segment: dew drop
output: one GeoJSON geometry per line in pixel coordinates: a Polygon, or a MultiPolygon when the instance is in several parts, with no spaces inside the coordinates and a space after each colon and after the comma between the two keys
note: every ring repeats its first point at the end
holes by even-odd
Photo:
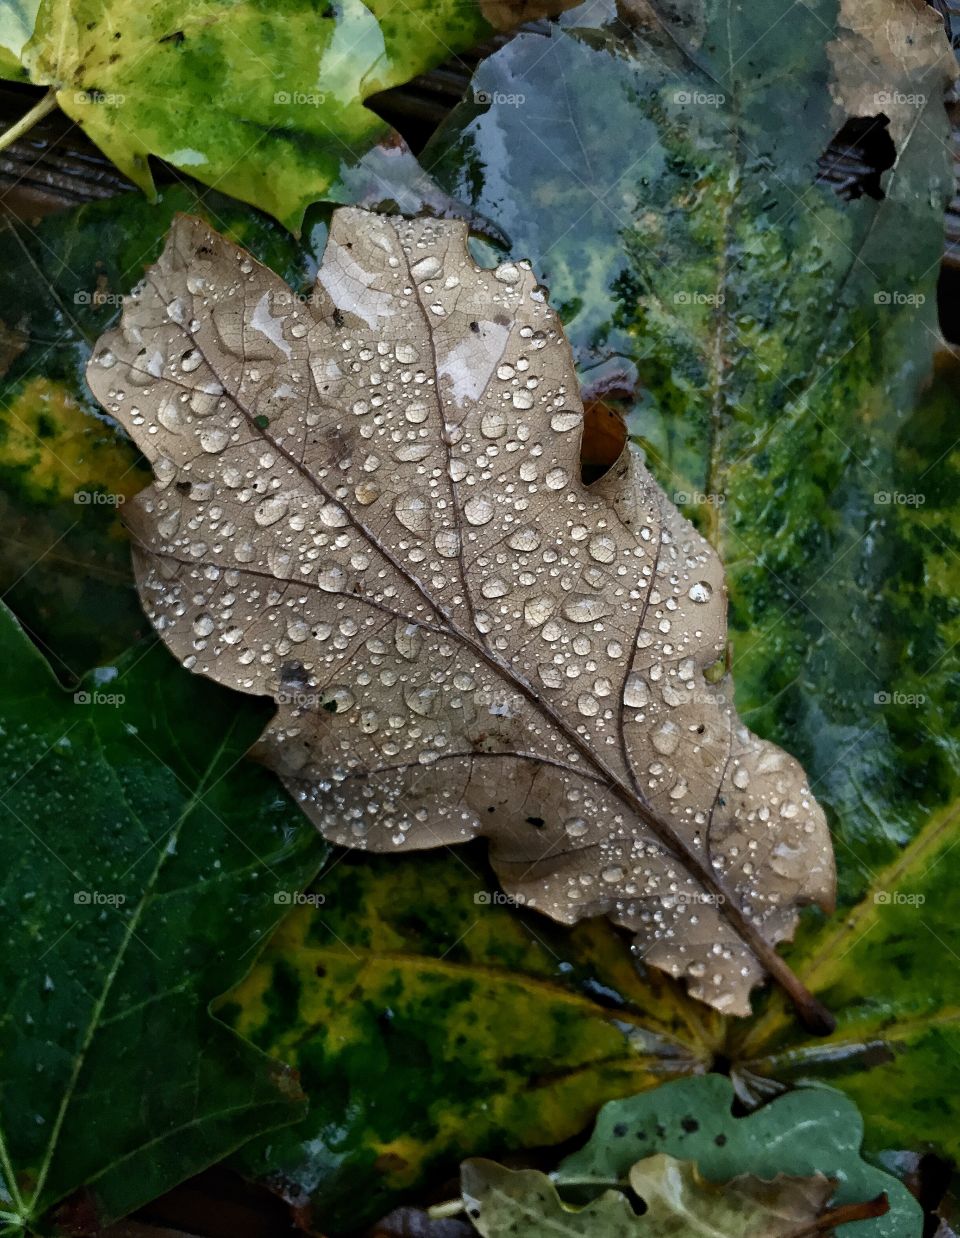
{"type": "Polygon", "coordinates": [[[652,733],[651,740],[653,747],[660,753],[664,755],[670,755],[676,751],[680,740],[680,729],[671,721],[666,721],[652,733]]]}
{"type": "Polygon", "coordinates": [[[429,522],[429,509],[426,500],[418,494],[405,494],[398,497],[394,506],[394,513],[401,524],[410,531],[419,535],[427,533],[429,522]]]}
{"type": "Polygon", "coordinates": [[[510,588],[507,582],[499,577],[490,577],[481,584],[481,594],[488,599],[493,599],[501,597],[507,594],[510,588]]]}
{"type": "Polygon", "coordinates": [[[539,547],[541,540],[539,532],[533,527],[528,526],[523,528],[515,530],[508,539],[508,544],[512,549],[522,552],[533,552],[539,547]]]}
{"type": "Polygon", "coordinates": [[[439,274],[442,268],[439,259],[433,255],[428,255],[412,265],[410,269],[415,282],[419,284],[439,274]]]}
{"type": "Polygon", "coordinates": [[[398,623],[394,632],[394,645],[399,655],[407,661],[416,661],[422,648],[423,638],[422,630],[418,624],[410,624],[398,623]]]}
{"type": "Polygon", "coordinates": [[[439,710],[440,702],[440,694],[438,688],[431,686],[409,686],[404,688],[403,695],[405,703],[411,711],[419,716],[430,718],[435,717],[439,710]]]}
{"type": "Polygon", "coordinates": [[[711,585],[705,581],[698,581],[689,588],[688,593],[689,598],[696,603],[704,603],[708,602],[712,595],[713,590],[711,585]]]}
{"type": "Polygon", "coordinates": [[[262,500],[255,509],[254,516],[255,522],[261,527],[267,527],[274,524],[283,517],[288,507],[288,501],[286,497],[281,495],[272,495],[262,500]]]}
{"type": "Polygon", "coordinates": [[[229,435],[226,429],[219,427],[208,427],[201,432],[199,441],[202,449],[206,452],[213,454],[219,453],[226,447],[229,440],[229,435]]]}
{"type": "Polygon", "coordinates": [[[324,690],[320,697],[319,703],[326,712],[340,714],[348,712],[356,703],[356,699],[350,688],[345,685],[334,685],[324,690]]]}
{"type": "Polygon", "coordinates": [[[566,618],[576,623],[588,623],[602,618],[607,612],[607,606],[603,599],[594,595],[579,593],[573,593],[565,600],[562,609],[566,618]]]}
{"type": "Polygon", "coordinates": [[[582,418],[580,414],[571,410],[563,410],[553,415],[550,424],[552,429],[557,432],[567,432],[577,427],[581,424],[582,418]]]}
{"type": "Polygon", "coordinates": [[[319,588],[327,592],[340,592],[344,590],[346,585],[346,573],[342,566],[336,563],[326,563],[319,568],[317,579],[317,584],[319,588]]]}
{"type": "Polygon", "coordinates": [[[494,515],[494,505],[486,496],[478,495],[468,500],[464,507],[464,516],[471,525],[482,526],[490,522],[494,515]]]}
{"type": "Polygon", "coordinates": [[[459,532],[455,530],[445,529],[440,531],[435,535],[434,544],[437,551],[443,558],[455,558],[459,555],[461,543],[459,532]]]}
{"type": "Polygon", "coordinates": [[[607,564],[613,561],[616,555],[616,544],[611,537],[604,535],[597,535],[590,540],[588,547],[589,554],[596,562],[607,564]]]}
{"type": "Polygon", "coordinates": [[[647,685],[643,678],[635,672],[631,672],[627,678],[624,689],[623,698],[625,706],[632,708],[643,708],[650,702],[650,693],[647,685]]]}
{"type": "Polygon", "coordinates": [[[555,600],[547,594],[526,600],[524,607],[524,616],[526,623],[532,627],[538,627],[545,623],[554,612],[556,605],[555,600]]]}
{"type": "Polygon", "coordinates": [[[481,435],[491,439],[496,439],[506,434],[508,427],[508,420],[506,414],[499,410],[492,410],[485,413],[481,419],[480,425],[481,435]]]}

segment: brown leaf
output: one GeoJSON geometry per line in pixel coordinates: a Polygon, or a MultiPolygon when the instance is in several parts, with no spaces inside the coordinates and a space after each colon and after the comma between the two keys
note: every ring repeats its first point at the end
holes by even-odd
{"type": "Polygon", "coordinates": [[[576,6],[581,0],[480,0],[480,8],[484,17],[496,31],[510,31],[525,23],[532,22],[545,17],[556,16],[576,6]]]}
{"type": "Polygon", "coordinates": [[[746,730],[732,708],[730,683],[708,684],[702,673],[725,653],[726,605],[722,566],[710,545],[680,516],[632,449],[592,487],[579,481],[582,410],[569,345],[526,264],[480,270],[467,252],[465,227],[458,222],[392,219],[345,208],[335,214],[313,301],[304,305],[279,278],[193,218],[178,219],[160,260],[125,307],[121,326],[101,339],[87,374],[92,389],[152,461],[157,481],[129,506],[140,595],[157,631],[188,668],[248,693],[274,695],[280,707],[259,748],[324,834],[341,845],[396,852],[489,837],[492,860],[509,894],[565,923],[604,913],[633,932],[644,960],[686,980],[691,992],[725,1012],[746,1014],[751,987],[768,971],[789,989],[810,1023],[827,1018],[772,948],[794,932],[798,905],[831,902],[835,874],[826,822],[796,761],[746,730]]]}

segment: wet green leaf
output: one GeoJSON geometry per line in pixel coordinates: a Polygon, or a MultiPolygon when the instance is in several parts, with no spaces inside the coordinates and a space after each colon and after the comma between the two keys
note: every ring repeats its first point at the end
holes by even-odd
{"type": "MultiPolygon", "coordinates": [[[[947,797],[904,849],[872,869],[863,899],[841,919],[807,935],[794,951],[794,966],[839,1015],[838,1030],[825,1041],[800,1037],[777,1002],[732,1046],[746,1096],[764,1090],[771,1078],[788,1082],[823,1079],[843,1088],[861,1106],[872,1147],[934,1148],[952,1157],[960,1156],[957,1115],[960,984],[955,893],[960,862],[960,803],[947,797]]],[[[888,521],[901,567],[889,580],[883,622],[901,627],[907,669],[897,688],[904,700],[886,706],[900,724],[896,733],[906,758],[913,758],[918,778],[930,778],[928,799],[951,788],[936,785],[937,768],[924,758],[937,745],[944,766],[957,760],[957,693],[955,653],[939,654],[934,624],[925,628],[919,619],[926,614],[960,639],[957,616],[960,576],[956,497],[960,491],[960,451],[955,434],[960,404],[960,362],[953,351],[939,356],[935,380],[905,423],[896,448],[904,468],[923,478],[924,504],[893,508],[888,521]],[[924,676],[916,671],[935,656],[943,656],[937,674],[924,676]]]]}
{"type": "Polygon", "coordinates": [[[0,657],[6,670],[0,744],[3,890],[0,894],[0,990],[5,994],[5,1016],[0,1029],[0,1232],[51,1229],[51,1210],[78,1191],[73,1208],[92,1222],[106,1222],[148,1201],[265,1130],[290,1122],[304,1112],[299,1090],[286,1068],[261,1056],[208,1014],[209,1001],[241,976],[284,910],[274,894],[289,896],[313,876],[326,850],[264,770],[240,759],[264,722],[258,709],[238,709],[232,696],[184,674],[157,647],[139,648],[88,677],[75,695],[65,692],[5,607],[0,613],[0,657]]]}
{"type": "Polygon", "coordinates": [[[341,858],[312,889],[318,905],[300,907],[287,919],[247,979],[227,999],[218,1013],[245,1038],[295,1068],[312,1106],[301,1125],[277,1132],[241,1153],[246,1172],[273,1179],[288,1198],[307,1206],[315,1228],[337,1232],[382,1214],[408,1189],[453,1170],[463,1156],[559,1142],[583,1129],[603,1100],[708,1068],[722,1031],[721,1017],[683,996],[678,986],[655,973],[639,973],[612,927],[594,920],[568,931],[497,901],[496,886],[476,850],[443,856],[341,858]]]}
{"type": "Polygon", "coordinates": [[[863,1104],[869,1147],[930,1145],[957,1152],[956,937],[948,909],[957,864],[960,695],[954,648],[960,637],[956,423],[960,386],[953,368],[916,404],[937,339],[936,288],[943,203],[953,183],[941,99],[948,53],[931,11],[905,0],[878,0],[856,7],[825,0],[793,8],[777,1],[733,10],[710,3],[683,25],[658,4],[634,9],[659,16],[642,35],[585,29],[519,37],[480,68],[474,88],[527,102],[463,108],[423,160],[510,235],[514,257],[529,256],[563,309],[585,381],[629,390],[630,428],[646,446],[652,469],[721,550],[730,589],[732,662],[738,708],[750,725],[798,754],[831,815],[846,918],[809,935],[791,954],[803,979],[839,1015],[839,1032],[823,1042],[796,1037],[779,1008],[728,1048],[746,1096],[762,1095],[776,1079],[831,1079],[863,1104]],[[818,158],[846,119],[882,113],[896,164],[878,177],[881,196],[843,199],[818,179],[818,158]],[[608,146],[586,141],[599,127],[621,136],[608,146]],[[898,890],[927,903],[873,902],[898,890]]]}
{"type": "Polygon", "coordinates": [[[829,1088],[805,1088],[771,1102],[755,1113],[739,1118],[732,1113],[734,1090],[730,1080],[717,1074],[702,1078],[675,1081],[649,1093],[607,1103],[601,1110],[592,1136],[582,1149],[562,1161],[553,1178],[560,1187],[596,1188],[625,1178],[636,1159],[658,1153],[695,1162],[701,1174],[712,1182],[725,1182],[744,1174],[769,1181],[780,1173],[805,1179],[820,1173],[838,1184],[831,1202],[835,1205],[864,1201],[885,1192],[890,1206],[886,1215],[837,1231],[844,1238],[908,1238],[922,1233],[922,1211],[904,1185],[860,1157],[864,1123],[850,1100],[829,1088]]]}
{"type": "Polygon", "coordinates": [[[307,207],[317,200],[356,201],[360,185],[376,201],[431,190],[400,138],[364,103],[371,95],[402,83],[492,34],[545,11],[550,5],[492,0],[412,0],[400,6],[387,0],[339,0],[328,4],[291,0],[265,6],[249,0],[214,0],[190,12],[171,0],[41,0],[6,6],[0,19],[0,73],[50,87],[63,111],[81,126],[126,176],[152,196],[154,189],[148,158],[155,155],[210,186],[262,208],[298,233],[307,207]]]}

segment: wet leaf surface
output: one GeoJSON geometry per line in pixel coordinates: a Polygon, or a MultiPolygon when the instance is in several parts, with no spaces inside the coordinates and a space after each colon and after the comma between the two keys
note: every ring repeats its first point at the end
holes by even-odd
{"type": "Polygon", "coordinates": [[[530,258],[561,309],[584,381],[635,386],[628,424],[647,450],[651,470],[722,552],[730,591],[731,656],[739,711],[762,736],[786,744],[801,758],[834,829],[844,918],[804,931],[793,958],[801,975],[840,1017],[836,1035],[821,1041],[796,1036],[781,1004],[727,1046],[743,1096],[753,1103],[781,1081],[830,1080],[863,1106],[869,1148],[930,1146],[957,1156],[955,899],[960,699],[955,653],[960,634],[956,426],[960,395],[956,359],[945,353],[929,379],[937,342],[936,283],[942,202],[952,182],[942,113],[939,51],[928,43],[929,68],[890,59],[927,17],[917,5],[872,7],[872,30],[854,35],[849,12],[818,3],[775,25],[751,52],[746,11],[730,28],[739,48],[732,77],[724,60],[725,36],[675,27],[657,5],[651,53],[627,31],[567,30],[546,38],[524,34],[480,67],[475,89],[526,95],[527,106],[464,107],[424,159],[444,181],[511,234],[513,259],[530,258]],[[902,104],[896,166],[879,178],[884,198],[841,201],[816,181],[816,155],[843,121],[843,107],[867,110],[867,65],[883,112],[898,90],[902,104]],[[890,40],[875,58],[846,55],[864,37],[890,40]],[[614,146],[584,145],[600,124],[625,138],[614,146]],[[722,371],[710,362],[709,341],[721,341],[722,371]],[[663,47],[658,28],[674,38],[673,52],[663,47]],[[693,92],[725,98],[694,104],[693,92]]]}
{"type": "Polygon", "coordinates": [[[398,6],[386,0],[343,0],[326,5],[290,0],[268,6],[213,0],[191,13],[169,0],[132,3],[128,0],[34,0],[27,4],[6,5],[0,16],[0,74],[50,87],[57,105],[88,134],[126,176],[151,195],[154,188],[148,158],[157,155],[184,173],[266,211],[299,233],[306,207],[319,200],[354,201],[367,194],[372,199],[440,200],[398,135],[363,102],[372,95],[402,83],[499,31],[545,13],[550,5],[496,0],[418,0],[398,6]]]}
{"type": "Polygon", "coordinates": [[[4,1233],[50,1231],[55,1206],[96,1225],[121,1216],[219,1159],[256,1134],[294,1120],[304,1112],[303,1096],[289,1070],[245,1044],[207,1013],[208,1002],[241,976],[282,913],[274,892],[300,889],[318,869],[325,850],[265,770],[240,759],[262,723],[255,708],[237,711],[230,694],[181,673],[161,647],[141,648],[89,677],[75,696],[65,692],[5,607],[0,615],[0,642],[7,678],[2,721],[4,883],[0,898],[0,984],[7,1003],[0,1043],[0,1225],[4,1233]]]}
{"type": "Polygon", "coordinates": [[[185,185],[167,188],[155,207],[135,193],[54,216],[34,228],[12,219],[0,224],[0,338],[16,340],[17,348],[0,377],[0,515],[5,533],[0,542],[0,585],[7,603],[44,650],[59,677],[72,683],[90,666],[117,656],[148,630],[133,588],[128,544],[118,510],[150,477],[141,456],[114,419],[105,417],[82,377],[93,341],[119,314],[121,301],[159,251],[175,212],[197,211],[255,252],[297,287],[315,272],[315,254],[327,235],[322,212],[311,212],[309,238],[298,248],[277,224],[215,193],[199,194],[185,185]]]}
{"type": "Polygon", "coordinates": [[[923,1212],[904,1185],[860,1156],[864,1125],[856,1107],[846,1098],[829,1088],[804,1088],[774,1100],[747,1116],[734,1116],[734,1090],[730,1079],[714,1074],[702,1078],[674,1081],[652,1092],[608,1103],[599,1113],[593,1134],[583,1148],[563,1160],[552,1177],[567,1192],[595,1192],[609,1183],[624,1180],[637,1159],[659,1153],[694,1163],[709,1182],[726,1182],[743,1174],[768,1181],[781,1174],[804,1178],[821,1175],[837,1183],[830,1205],[838,1207],[886,1196],[890,1209],[848,1232],[866,1238],[912,1238],[922,1232],[923,1212]]]}
{"type": "Polygon", "coordinates": [[[885,864],[958,790],[956,753],[942,737],[957,720],[955,670],[947,653],[959,635],[950,570],[956,547],[956,508],[943,456],[953,443],[947,426],[930,420],[919,430],[911,413],[937,343],[936,284],[943,203],[954,185],[942,91],[953,64],[935,12],[906,0],[879,0],[860,9],[826,0],[794,10],[781,0],[728,15],[726,5],[709,3],[696,18],[658,4],[630,6],[635,26],[520,35],[481,66],[472,86],[492,97],[525,96],[525,105],[464,105],[422,158],[442,183],[494,220],[511,237],[513,258],[530,258],[565,323],[584,382],[633,386],[629,424],[658,480],[722,554],[730,595],[730,633],[737,706],[751,727],[799,755],[841,841],[841,895],[855,900],[874,869],[885,864]],[[850,112],[884,112],[897,150],[897,165],[882,177],[883,199],[842,200],[817,179],[817,158],[850,112]],[[623,134],[623,142],[589,142],[598,131],[623,134]]]}
{"type": "MultiPolygon", "coordinates": [[[[318,1228],[335,1216],[348,1227],[359,1195],[370,1200],[370,1218],[438,1171],[453,1173],[462,1156],[568,1138],[590,1119],[599,1100],[655,1084],[662,1076],[706,1069],[723,1042],[722,1019],[687,999],[657,972],[637,972],[621,936],[600,921],[566,932],[548,921],[498,902],[496,884],[481,855],[460,851],[430,856],[332,859],[321,887],[327,903],[315,913],[361,960],[351,972],[342,949],[326,980],[305,975],[300,1005],[278,1003],[267,1018],[252,998],[260,981],[272,989],[273,975],[300,976],[298,932],[280,931],[261,967],[238,992],[239,1007],[228,1016],[279,1063],[294,1061],[312,1101],[308,1119],[243,1155],[248,1174],[286,1177],[288,1196],[310,1200],[318,1228]],[[487,1021],[474,1019],[454,997],[461,991],[456,964],[475,987],[486,976],[487,1021]],[[355,1010],[355,1027],[342,1046],[325,1038],[326,1002],[339,1013],[355,1010]],[[598,1060],[595,1045],[570,1034],[570,1011],[586,1010],[586,1026],[611,1057],[598,1060]],[[400,1076],[408,1105],[385,1114],[377,1093],[400,1076]],[[366,1002],[357,1006],[350,997],[359,976],[372,970],[377,979],[366,1002]],[[382,1020],[391,1008],[408,1012],[399,1030],[385,1042],[382,1020]],[[429,1055],[444,1054],[444,1096],[437,1091],[429,1055]],[[445,1025],[439,1006],[449,998],[457,1022],[445,1025]]],[[[138,193],[48,219],[35,230],[1,231],[3,303],[26,328],[30,348],[4,388],[4,588],[62,678],[117,657],[146,623],[135,596],[128,547],[112,504],[74,504],[78,470],[91,493],[119,494],[125,473],[130,495],[146,476],[122,430],[96,405],[81,376],[92,338],[116,317],[119,299],[158,251],[175,209],[198,209],[197,197],[186,188],[166,191],[160,208],[149,207],[138,193]],[[41,443],[31,437],[42,412],[57,429],[41,443]],[[35,461],[29,470],[16,466],[24,455],[35,461]]],[[[292,286],[302,288],[327,234],[321,217],[303,253],[254,213],[209,194],[203,204],[212,220],[271,264],[292,286]]],[[[336,949],[337,941],[319,923],[304,929],[304,937],[336,949]]],[[[254,700],[234,698],[235,709],[258,711],[254,700]]]]}
{"type": "Polygon", "coordinates": [[[512,1171],[487,1160],[466,1161],[462,1171],[464,1200],[478,1230],[486,1238],[545,1238],[549,1235],[587,1235],[597,1238],[641,1238],[645,1235],[661,1238],[724,1238],[792,1238],[810,1234],[833,1190],[831,1182],[822,1177],[801,1179],[779,1176],[769,1182],[741,1176],[720,1187],[704,1181],[691,1164],[660,1154],[636,1162],[630,1169],[627,1183],[644,1207],[639,1217],[630,1198],[622,1191],[608,1190],[591,1203],[577,1209],[564,1205],[551,1178],[535,1170],[512,1171]]]}
{"type": "MultiPolygon", "coordinates": [[[[773,947],[793,933],[799,905],[832,902],[833,860],[824,819],[796,762],[739,725],[722,685],[703,678],[725,649],[725,598],[720,561],[630,452],[592,489],[578,479],[583,415],[568,345],[529,270],[509,263],[483,271],[467,253],[465,225],[336,212],[311,304],[302,306],[283,282],[197,220],[178,218],[160,261],[126,305],[121,327],[100,339],[87,373],[91,389],[149,457],[158,481],[128,507],[141,597],[155,627],[186,667],[246,692],[273,696],[280,708],[258,747],[330,841],[375,850],[419,849],[489,837],[493,865],[509,892],[564,923],[602,913],[631,930],[646,961],[686,980],[692,994],[728,1013],[749,1014],[749,991],[767,972],[791,986],[773,947]]],[[[824,1018],[809,993],[791,992],[810,1025],[824,1018]]]]}
{"type": "Polygon", "coordinates": [[[899,625],[905,656],[899,708],[891,701],[897,741],[923,787],[930,814],[910,843],[881,863],[871,863],[863,898],[843,916],[803,935],[795,953],[797,971],[835,1003],[839,1014],[837,1033],[817,1045],[793,1034],[787,1014],[775,1001],[743,1038],[734,1033],[731,1051],[741,1063],[744,1095],[751,1095],[771,1077],[790,1082],[817,1077],[845,1089],[862,1108],[872,1147],[931,1147],[950,1157],[960,1154],[956,1123],[958,1011],[956,901],[960,809],[950,781],[939,782],[939,768],[925,759],[936,744],[945,766],[955,765],[958,699],[955,656],[939,654],[939,632],[959,637],[957,598],[960,594],[956,501],[960,463],[955,427],[960,400],[960,361],[953,350],[939,353],[933,380],[904,424],[897,446],[904,468],[923,478],[925,503],[898,507],[888,521],[910,584],[900,574],[890,582],[886,622],[899,625]],[[932,658],[942,658],[935,674],[916,673],[932,658]]]}
{"type": "Polygon", "coordinates": [[[594,920],[567,930],[503,900],[477,846],[453,854],[394,857],[336,853],[305,904],[289,915],[248,977],[218,1005],[217,1014],[247,1040],[294,1068],[312,1104],[304,1121],[249,1145],[236,1160],[245,1173],[269,1182],[300,1209],[312,1232],[342,1232],[374,1218],[415,1189],[454,1172],[462,1157],[561,1142],[582,1130],[603,1100],[708,1068],[723,1040],[723,1019],[684,995],[680,986],[654,971],[637,970],[620,936],[606,921],[594,920]]]}

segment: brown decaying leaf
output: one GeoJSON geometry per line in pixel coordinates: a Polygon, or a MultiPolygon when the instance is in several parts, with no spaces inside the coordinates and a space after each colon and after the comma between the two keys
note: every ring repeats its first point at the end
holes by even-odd
{"type": "Polygon", "coordinates": [[[508,893],[565,923],[604,913],[633,932],[645,961],[686,980],[691,993],[727,1013],[748,1014],[750,989],[768,972],[790,991],[808,1024],[824,1026],[829,1018],[786,968],[773,946],[793,933],[800,904],[831,905],[835,874],[828,829],[796,760],[748,732],[733,710],[729,683],[708,684],[702,672],[725,653],[726,603],[722,567],[713,549],[675,509],[632,449],[592,487],[580,481],[582,411],[570,347],[526,264],[479,269],[460,222],[394,219],[344,208],[335,214],[314,297],[303,304],[279,278],[195,219],[178,218],[161,258],[125,305],[122,324],[99,341],[87,374],[92,390],[152,461],[157,481],[127,507],[141,597],[160,635],[185,666],[244,692],[273,695],[280,708],[258,747],[327,838],[346,846],[396,852],[489,837],[492,861],[508,893]]]}
{"type": "Polygon", "coordinates": [[[484,17],[496,31],[513,31],[521,24],[560,14],[576,6],[582,0],[480,0],[480,7],[484,17]]]}

